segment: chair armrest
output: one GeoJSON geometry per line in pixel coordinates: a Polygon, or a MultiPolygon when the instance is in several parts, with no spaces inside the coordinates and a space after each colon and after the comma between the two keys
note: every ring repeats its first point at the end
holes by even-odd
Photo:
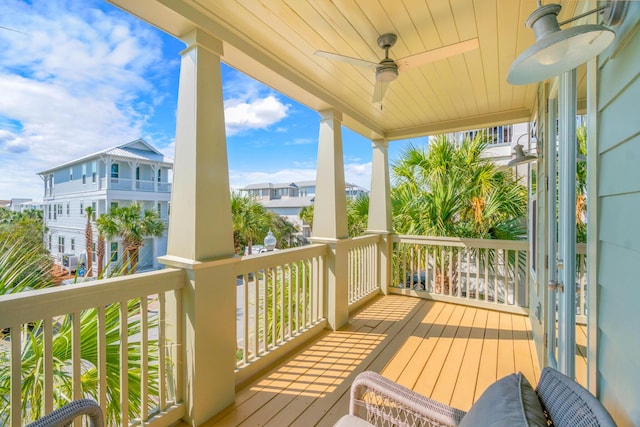
{"type": "Polygon", "coordinates": [[[351,389],[350,414],[363,418],[374,425],[397,426],[410,426],[414,425],[429,426],[449,426],[454,427],[458,425],[466,412],[432,400],[375,373],[370,371],[366,371],[359,374],[352,384],[351,389]]]}
{"type": "Polygon", "coordinates": [[[102,411],[98,403],[90,399],[80,399],[71,402],[52,412],[42,417],[38,420],[28,425],[27,427],[60,427],[68,425],[77,417],[85,415],[89,416],[90,420],[89,426],[94,427],[103,427],[104,423],[102,411]]]}

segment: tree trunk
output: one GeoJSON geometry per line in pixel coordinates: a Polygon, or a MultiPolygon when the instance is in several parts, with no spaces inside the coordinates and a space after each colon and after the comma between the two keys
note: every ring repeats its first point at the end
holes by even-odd
{"type": "Polygon", "coordinates": [[[132,246],[128,248],[129,259],[130,265],[130,274],[135,274],[137,266],[138,260],[138,256],[140,248],[139,246],[132,246]]]}
{"type": "Polygon", "coordinates": [[[98,265],[97,270],[97,274],[98,278],[101,278],[102,273],[104,264],[105,244],[104,236],[100,233],[98,234],[97,253],[97,261],[98,265]]]}
{"type": "Polygon", "coordinates": [[[92,277],[92,271],[93,263],[92,265],[93,247],[93,233],[92,229],[91,220],[88,216],[85,232],[86,254],[86,277],[92,277]]]}
{"type": "Polygon", "coordinates": [[[435,275],[435,292],[439,294],[447,295],[449,294],[450,280],[448,273],[445,269],[444,275],[438,268],[435,275]]]}

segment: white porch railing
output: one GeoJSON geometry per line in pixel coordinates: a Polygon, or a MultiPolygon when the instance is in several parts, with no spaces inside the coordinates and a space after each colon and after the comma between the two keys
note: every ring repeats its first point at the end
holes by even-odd
{"type": "Polygon", "coordinates": [[[150,180],[135,180],[136,190],[143,191],[154,191],[154,181],[150,180]]]}
{"type": "Polygon", "coordinates": [[[132,181],[131,179],[123,178],[114,178],[112,177],[107,179],[109,179],[109,181],[108,185],[110,189],[121,190],[131,190],[132,188],[132,181]]]}
{"type": "Polygon", "coordinates": [[[174,423],[184,416],[183,395],[182,354],[176,348],[181,345],[182,299],[182,289],[185,285],[184,271],[167,269],[160,271],[94,282],[0,296],[0,328],[4,335],[0,341],[0,373],[5,391],[0,402],[9,403],[0,413],[0,424],[18,427],[71,400],[87,397],[97,400],[105,413],[109,425],[131,425],[157,421],[165,426],[174,423]]]}
{"type": "MultiPolygon", "coordinates": [[[[266,356],[309,331],[316,326],[325,327],[325,298],[323,282],[324,258],[328,247],[322,243],[308,246],[251,256],[243,257],[236,267],[238,312],[237,317],[237,369],[241,371],[261,358],[261,366],[271,358],[266,356]]],[[[247,372],[240,376],[245,377],[247,372]]]]}
{"type": "Polygon", "coordinates": [[[167,182],[158,182],[157,191],[160,192],[171,192],[172,184],[167,182]]]}
{"type": "Polygon", "coordinates": [[[347,251],[348,275],[347,279],[348,287],[348,302],[351,305],[368,296],[374,293],[378,293],[380,288],[378,277],[378,250],[379,234],[354,238],[343,243],[347,251]]]}
{"type": "Polygon", "coordinates": [[[522,313],[527,311],[528,303],[529,258],[527,242],[481,239],[470,239],[412,236],[393,236],[393,249],[392,290],[396,293],[410,294],[430,298],[522,313]]]}
{"type": "MultiPolygon", "coordinates": [[[[153,422],[165,425],[179,421],[188,411],[182,401],[187,384],[182,366],[187,366],[191,353],[184,351],[181,331],[189,328],[183,307],[182,290],[186,284],[183,270],[166,269],[161,271],[77,285],[47,289],[0,297],[0,330],[5,327],[9,335],[0,340],[0,366],[5,366],[8,387],[5,395],[11,406],[5,421],[15,427],[58,406],[64,401],[89,396],[98,400],[114,424],[122,425],[153,422]],[[21,383],[36,344],[43,369],[33,388],[42,390],[42,400],[28,400],[21,383]],[[68,357],[59,360],[57,353],[61,340],[58,335],[68,330],[68,357]],[[61,371],[68,380],[68,393],[58,378],[61,371]],[[117,365],[106,364],[111,351],[116,354],[117,365]],[[140,380],[132,380],[130,374],[140,371],[140,380]]],[[[389,236],[393,246],[390,265],[381,265],[386,246],[378,234],[338,241],[332,254],[331,244],[319,244],[245,257],[233,262],[232,276],[237,282],[227,284],[236,288],[236,385],[243,383],[282,358],[290,351],[326,328],[329,307],[327,277],[331,256],[346,257],[339,263],[338,286],[346,286],[338,293],[348,299],[338,310],[351,309],[376,294],[389,273],[391,292],[522,313],[528,310],[528,242],[407,236],[389,236]]]]}

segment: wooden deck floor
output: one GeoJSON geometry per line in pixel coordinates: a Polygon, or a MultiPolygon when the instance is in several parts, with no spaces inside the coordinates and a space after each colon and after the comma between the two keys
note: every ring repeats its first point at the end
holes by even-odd
{"type": "Polygon", "coordinates": [[[348,412],[349,387],[354,377],[361,371],[373,370],[418,392],[466,411],[493,381],[514,372],[522,371],[532,384],[536,384],[539,374],[528,318],[521,316],[401,296],[387,296],[379,298],[352,317],[348,326],[339,331],[325,333],[266,374],[237,392],[235,404],[205,424],[205,426],[283,426],[287,425],[312,426],[331,426],[339,417],[348,412]]]}

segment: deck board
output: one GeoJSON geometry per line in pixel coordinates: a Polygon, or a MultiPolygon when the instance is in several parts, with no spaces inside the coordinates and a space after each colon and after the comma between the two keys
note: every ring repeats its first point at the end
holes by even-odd
{"type": "Polygon", "coordinates": [[[522,371],[532,384],[536,384],[540,371],[531,337],[529,320],[523,316],[396,295],[378,298],[353,316],[346,327],[338,331],[326,331],[266,373],[237,392],[235,404],[205,423],[204,426],[285,426],[331,426],[348,411],[350,385],[357,374],[365,370],[372,370],[428,396],[467,411],[488,386],[499,378],[512,372],[522,371]]]}
{"type": "Polygon", "coordinates": [[[473,404],[478,374],[478,369],[481,357],[488,314],[487,310],[476,310],[473,324],[473,328],[469,336],[467,345],[459,371],[458,378],[453,394],[451,398],[450,405],[458,408],[469,408],[473,404]]]}

